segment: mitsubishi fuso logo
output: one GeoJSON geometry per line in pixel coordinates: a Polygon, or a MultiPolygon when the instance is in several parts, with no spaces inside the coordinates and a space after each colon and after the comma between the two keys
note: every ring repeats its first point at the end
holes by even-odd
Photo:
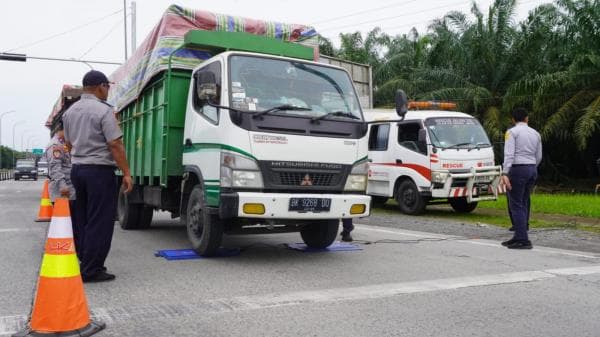
{"type": "Polygon", "coordinates": [[[300,183],[301,186],[311,186],[313,185],[313,181],[309,174],[306,174],[303,179],[300,183]]]}

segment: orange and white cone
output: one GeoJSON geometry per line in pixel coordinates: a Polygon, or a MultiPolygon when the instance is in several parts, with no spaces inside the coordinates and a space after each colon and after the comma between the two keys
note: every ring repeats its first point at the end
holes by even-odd
{"type": "Polygon", "coordinates": [[[40,206],[37,218],[34,220],[37,222],[49,222],[52,217],[53,206],[49,194],[49,181],[46,179],[44,183],[41,198],[40,206]]]}
{"type": "Polygon", "coordinates": [[[49,228],[45,251],[41,265],[37,291],[30,322],[30,328],[13,336],[41,336],[49,334],[53,336],[89,336],[101,330],[106,326],[102,323],[91,321],[75,248],[68,198],[57,198],[55,204],[52,218],[49,228]]]}

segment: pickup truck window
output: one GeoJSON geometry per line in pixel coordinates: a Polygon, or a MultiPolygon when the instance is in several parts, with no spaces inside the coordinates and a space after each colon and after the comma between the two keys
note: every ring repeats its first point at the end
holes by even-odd
{"type": "Polygon", "coordinates": [[[421,129],[421,125],[418,123],[402,123],[398,125],[398,144],[403,147],[416,152],[423,154],[427,154],[426,144],[418,142],[418,138],[419,130],[421,129]]]}
{"type": "Polygon", "coordinates": [[[477,119],[471,118],[460,117],[458,118],[431,118],[424,121],[427,128],[433,145],[439,148],[474,148],[491,147],[489,139],[483,128],[477,119]]]}
{"type": "Polygon", "coordinates": [[[368,147],[369,151],[383,151],[387,150],[388,146],[388,142],[390,126],[389,124],[379,124],[375,125],[372,125],[369,137],[369,142],[368,147]]]}
{"type": "MultiPolygon", "coordinates": [[[[199,113],[213,123],[218,123],[219,117],[218,109],[214,107],[209,105],[205,102],[201,102],[195,89],[194,91],[193,98],[193,104],[195,111],[199,113]]],[[[201,72],[203,71],[213,73],[216,81],[217,87],[217,96],[214,103],[216,104],[220,104],[221,92],[221,63],[217,61],[200,68],[197,72],[201,72]]],[[[196,76],[194,76],[194,88],[203,83],[198,83],[196,76]]]]}

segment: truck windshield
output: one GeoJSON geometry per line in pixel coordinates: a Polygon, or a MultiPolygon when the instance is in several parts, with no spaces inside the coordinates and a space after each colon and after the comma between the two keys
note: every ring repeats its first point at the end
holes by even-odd
{"type": "Polygon", "coordinates": [[[360,106],[351,81],[347,73],[341,70],[324,66],[300,62],[242,55],[235,55],[230,57],[230,92],[231,106],[238,109],[252,111],[264,111],[278,107],[287,106],[295,107],[288,109],[274,109],[273,114],[304,116],[311,118],[322,117],[328,119],[345,119],[362,120],[360,106]]]}
{"type": "Polygon", "coordinates": [[[490,142],[485,131],[477,119],[465,117],[446,117],[442,118],[430,118],[425,121],[425,124],[429,133],[432,144],[436,147],[443,148],[474,148],[491,147],[490,142]]]}

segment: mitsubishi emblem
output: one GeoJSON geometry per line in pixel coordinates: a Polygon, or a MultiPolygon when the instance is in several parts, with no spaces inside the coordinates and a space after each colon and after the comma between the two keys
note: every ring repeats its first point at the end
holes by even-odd
{"type": "Polygon", "coordinates": [[[301,186],[311,186],[313,185],[313,181],[311,177],[307,174],[306,174],[303,179],[300,183],[301,186]]]}

